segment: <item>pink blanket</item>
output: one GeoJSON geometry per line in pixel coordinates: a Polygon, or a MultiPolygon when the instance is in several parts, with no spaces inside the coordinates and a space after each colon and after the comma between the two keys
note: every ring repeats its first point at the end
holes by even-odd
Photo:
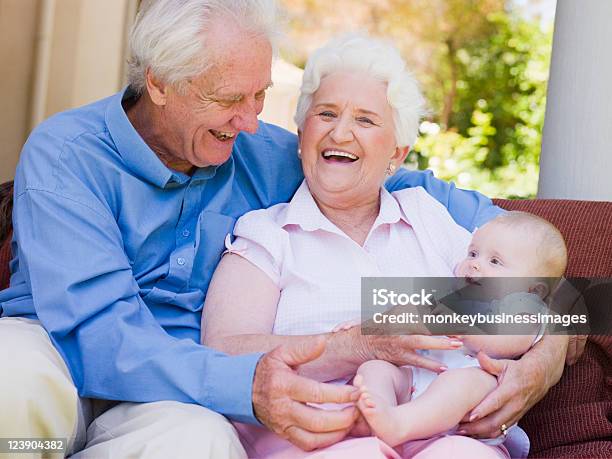
{"type": "Polygon", "coordinates": [[[326,448],[310,452],[305,452],[266,429],[246,424],[234,423],[249,458],[288,459],[357,459],[361,458],[376,459],[388,458],[393,459],[410,458],[419,459],[480,457],[478,458],[506,459],[510,457],[505,447],[501,446],[496,447],[488,446],[476,440],[469,438],[455,435],[408,442],[394,449],[375,437],[348,438],[341,442],[326,448]]]}

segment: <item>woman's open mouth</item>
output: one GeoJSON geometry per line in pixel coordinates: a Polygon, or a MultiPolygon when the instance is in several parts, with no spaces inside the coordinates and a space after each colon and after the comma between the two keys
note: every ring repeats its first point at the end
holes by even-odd
{"type": "Polygon", "coordinates": [[[352,153],[338,150],[326,150],[322,152],[322,156],[325,160],[330,162],[347,163],[351,163],[356,161],[360,158],[358,156],[352,153]]]}

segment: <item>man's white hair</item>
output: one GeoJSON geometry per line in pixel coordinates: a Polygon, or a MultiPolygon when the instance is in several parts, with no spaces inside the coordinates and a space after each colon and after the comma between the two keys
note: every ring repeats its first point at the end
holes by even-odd
{"type": "Polygon", "coordinates": [[[347,34],[331,40],[328,44],[314,52],[309,59],[304,72],[300,95],[294,119],[299,129],[302,128],[314,94],[318,90],[322,77],[339,72],[353,72],[368,75],[387,83],[387,100],[393,110],[393,115],[397,147],[413,146],[418,133],[419,122],[424,112],[425,102],[415,79],[408,69],[398,50],[391,43],[357,34],[347,34]]]}
{"type": "Polygon", "coordinates": [[[181,90],[184,82],[201,74],[210,66],[213,52],[207,49],[206,31],[212,21],[223,21],[231,28],[236,28],[255,35],[264,35],[269,41],[275,54],[280,33],[279,16],[275,0],[149,0],[143,2],[130,34],[130,57],[128,61],[128,82],[131,88],[140,94],[145,88],[146,74],[147,68],[160,80],[181,90]]]}

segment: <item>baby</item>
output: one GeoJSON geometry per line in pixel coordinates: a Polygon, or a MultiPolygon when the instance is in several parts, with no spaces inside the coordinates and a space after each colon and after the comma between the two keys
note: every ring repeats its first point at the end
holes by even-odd
{"type": "MultiPolygon", "coordinates": [[[[454,351],[430,351],[428,357],[443,361],[448,370],[438,375],[422,368],[397,367],[385,361],[372,360],[360,365],[353,382],[361,391],[357,404],[374,434],[392,447],[411,440],[427,438],[450,431],[497,386],[496,378],[478,367],[478,360],[465,353],[474,355],[482,350],[489,356],[497,358],[515,358],[526,352],[536,341],[537,330],[531,335],[479,335],[461,336],[465,349],[454,351]]],[[[533,305],[541,304],[554,286],[545,281],[539,282],[535,277],[560,278],[566,269],[567,253],[563,238],[557,229],[546,220],[524,212],[509,212],[494,219],[474,233],[466,257],[455,269],[455,276],[465,278],[468,283],[476,283],[480,279],[490,277],[516,278],[511,282],[495,282],[497,306],[510,305],[510,310],[518,312],[534,312],[533,305]]]]}

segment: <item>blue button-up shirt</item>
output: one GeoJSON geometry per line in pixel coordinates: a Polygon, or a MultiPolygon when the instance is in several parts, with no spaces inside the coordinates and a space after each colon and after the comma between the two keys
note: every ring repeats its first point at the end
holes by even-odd
{"type": "MultiPolygon", "coordinates": [[[[122,107],[123,91],[99,102],[54,116],[36,128],[23,148],[15,179],[13,261],[10,287],[0,293],[1,315],[38,318],[66,362],[81,397],[140,402],[171,400],[200,404],[238,421],[255,422],[251,404],[253,372],[261,354],[229,356],[199,344],[202,307],[209,282],[221,255],[226,234],[232,231],[236,219],[247,211],[289,200],[303,179],[297,152],[297,136],[262,122],[256,135],[239,134],[231,158],[221,166],[198,169],[191,177],[167,168],[135,131],[122,107]]],[[[431,173],[400,171],[386,184],[390,190],[421,185],[446,206],[457,222],[470,230],[500,212],[485,196],[461,190],[434,178],[431,173]]]]}

